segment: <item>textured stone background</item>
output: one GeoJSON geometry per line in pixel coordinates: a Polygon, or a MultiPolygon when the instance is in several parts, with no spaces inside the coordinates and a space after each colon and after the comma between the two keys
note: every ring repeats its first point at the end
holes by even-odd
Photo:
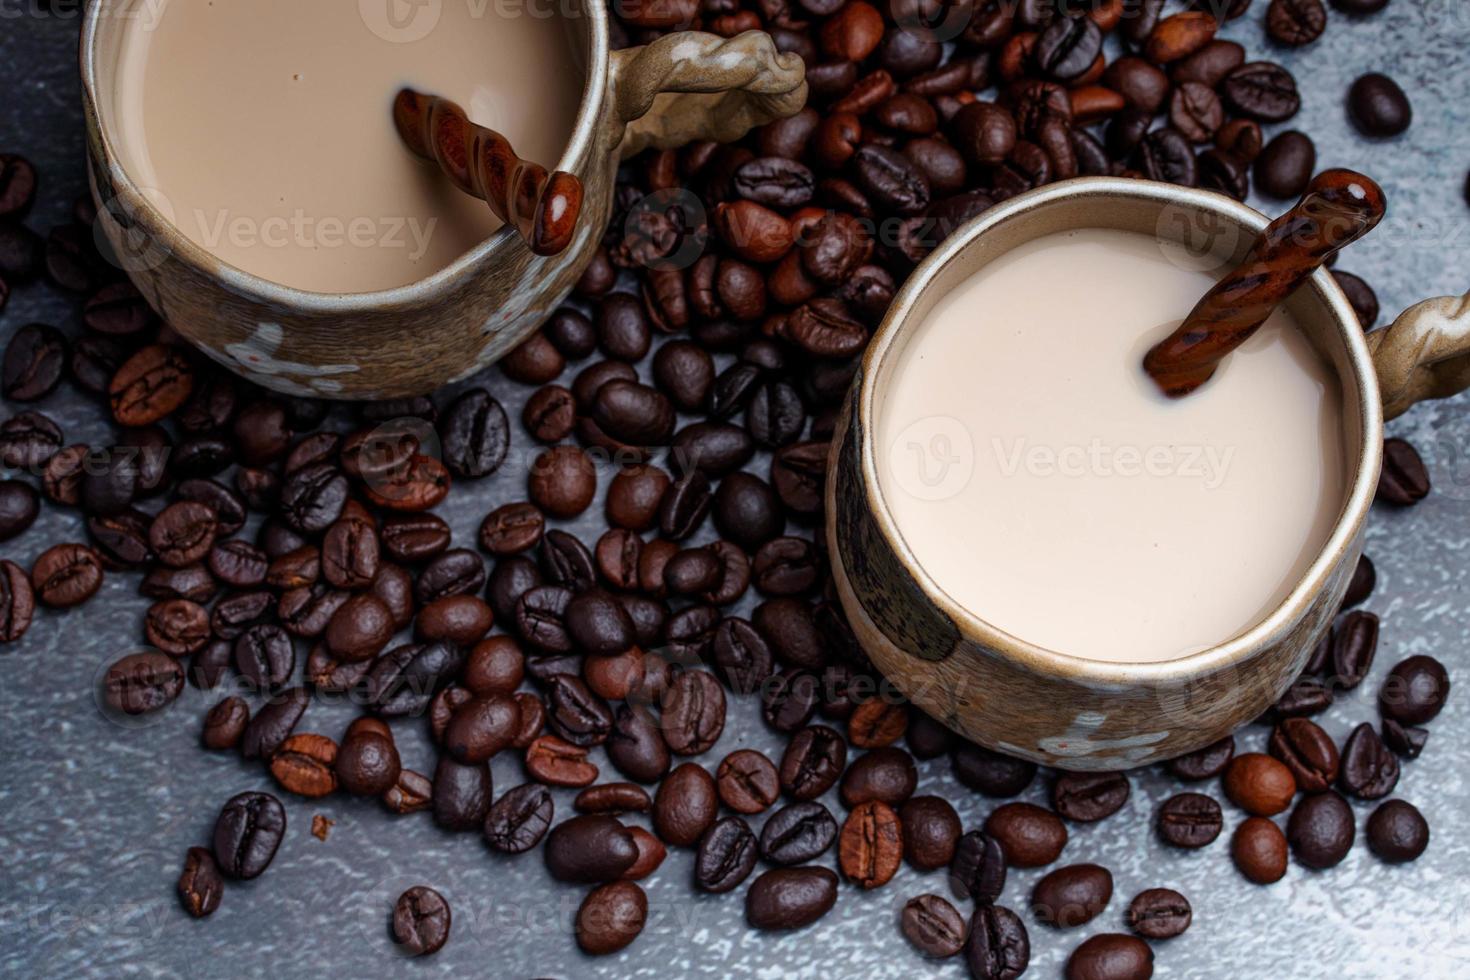
{"type": "MultiPolygon", "coordinates": [[[[690,886],[691,854],[673,854],[650,884],[651,926],[630,950],[595,962],[575,950],[569,923],[582,891],[550,882],[536,856],[513,861],[490,853],[476,835],[451,837],[434,829],[427,815],[393,819],[371,801],[286,799],[291,827],[275,865],[257,882],[230,887],[212,920],[193,922],[179,909],[172,888],[186,847],[206,841],[216,811],[232,793],[272,785],[261,769],[196,748],[199,720],[212,697],[193,690],[138,731],[117,727],[97,710],[93,691],[101,669],[136,642],[146,604],[129,576],[116,575],[93,603],[67,614],[44,613],[23,642],[0,654],[0,968],[9,976],[347,976],[402,969],[417,975],[565,976],[962,977],[961,963],[925,964],[896,930],[897,910],[914,893],[945,890],[942,874],[920,876],[906,867],[889,887],[868,895],[844,886],[837,909],[814,928],[784,937],[745,931],[740,896],[698,896],[690,886]],[[398,963],[386,934],[386,910],[404,886],[431,883],[454,904],[454,933],[448,946],[429,963],[398,963]],[[314,812],[337,821],[326,844],[308,833],[314,812]]],[[[1459,977],[1470,975],[1470,783],[1470,712],[1466,691],[1470,628],[1470,399],[1418,408],[1391,428],[1415,441],[1431,464],[1436,493],[1410,512],[1376,511],[1368,549],[1379,569],[1379,588],[1367,607],[1385,618],[1374,676],[1323,722],[1339,740],[1359,721],[1377,719],[1373,698],[1383,672],[1404,655],[1430,652],[1449,663],[1461,687],[1436,723],[1425,756],[1407,765],[1398,792],[1425,810],[1435,834],[1427,857],[1407,868],[1385,867],[1360,846],[1331,873],[1313,873],[1293,865],[1283,884],[1263,889],[1244,883],[1229,863],[1226,839],[1241,815],[1227,807],[1227,834],[1202,853],[1170,852],[1150,833],[1151,814],[1176,785],[1154,772],[1138,773],[1126,812],[1098,826],[1074,828],[1064,861],[1100,861],[1116,874],[1114,904],[1089,926],[1059,936],[1030,917],[1033,976],[1057,976],[1068,952],[1090,933],[1120,929],[1128,898],[1146,886],[1176,886],[1195,903],[1195,925],[1184,937],[1158,945],[1157,975],[1177,978],[1308,977],[1459,977]]],[[[1294,124],[1317,138],[1321,165],[1354,165],[1382,181],[1392,206],[1388,222],[1342,261],[1377,287],[1387,318],[1420,298],[1470,289],[1470,210],[1460,194],[1470,160],[1470,5],[1460,0],[1396,0],[1384,15],[1356,22],[1336,13],[1327,36],[1304,52],[1271,53],[1262,35],[1263,0],[1227,32],[1260,56],[1280,57],[1302,80],[1306,105],[1294,124]],[[1390,72],[1412,93],[1417,122],[1400,140],[1370,144],[1351,132],[1342,99],[1351,78],[1370,69],[1390,72]]],[[[31,224],[41,230],[61,221],[85,181],[74,45],[80,16],[71,2],[40,14],[32,0],[3,0],[0,63],[7,66],[0,111],[0,149],[23,152],[42,168],[45,190],[31,224]]],[[[461,490],[441,512],[466,542],[489,508],[522,495],[524,473],[509,465],[495,478],[461,490]]],[[[39,286],[18,291],[0,323],[0,340],[32,319],[75,326],[74,305],[39,286]]],[[[49,509],[36,527],[2,551],[27,567],[48,541],[85,538],[77,514],[49,509]]],[[[65,386],[40,407],[63,423],[72,442],[106,438],[95,410],[65,386]]],[[[707,764],[740,745],[780,751],[751,700],[743,700],[707,764]]],[[[920,790],[955,799],[967,827],[981,823],[991,804],[957,787],[942,760],[922,767],[920,790]]],[[[301,727],[338,735],[351,713],[345,706],[317,704],[301,727]]],[[[399,727],[405,764],[427,770],[431,756],[419,725],[399,727]]],[[[1004,902],[1020,909],[1038,872],[1013,874],[1004,902]]],[[[490,373],[484,379],[517,415],[523,391],[490,373]]],[[[500,792],[522,780],[518,763],[500,758],[493,767],[500,792]]],[[[1243,748],[1261,748],[1267,730],[1253,726],[1240,734],[1243,748]]],[[[570,812],[570,794],[558,795],[559,816],[570,812]]],[[[1360,828],[1371,808],[1358,804],[1360,828]]]]}

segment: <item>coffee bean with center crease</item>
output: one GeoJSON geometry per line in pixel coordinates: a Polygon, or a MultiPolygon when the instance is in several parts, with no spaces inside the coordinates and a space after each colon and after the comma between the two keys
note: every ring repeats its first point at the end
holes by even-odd
{"type": "Polygon", "coordinates": [[[966,923],[954,906],[940,896],[927,894],[910,899],[905,905],[901,914],[901,929],[904,935],[913,945],[927,956],[935,958],[946,958],[958,954],[963,948],[967,931],[966,923]]]}
{"type": "Polygon", "coordinates": [[[1368,845],[1375,855],[1388,863],[1402,863],[1416,860],[1428,846],[1430,838],[1429,825],[1416,807],[1404,800],[1389,800],[1377,807],[1369,817],[1367,832],[1368,845]]]}
{"type": "Polygon", "coordinates": [[[627,828],[611,816],[590,814],[574,816],[552,828],[546,839],[543,855],[548,872],[558,881],[589,884],[609,883],[623,875],[638,857],[637,847],[627,828]]]}
{"type": "Polygon", "coordinates": [[[1355,821],[1351,807],[1337,793],[1330,791],[1306,796],[1294,808],[1287,824],[1287,838],[1298,861],[1306,867],[1319,870],[1331,867],[1341,862],[1351,848],[1355,837],[1355,821]]]}
{"type": "Polygon", "coordinates": [[[1102,32],[1090,17],[1056,17],[1038,34],[1033,54],[1037,66],[1048,76],[1059,82],[1072,82],[1089,70],[1101,54],[1103,39],[1102,32]]]}
{"type": "Polygon", "coordinates": [[[1375,658],[1379,632],[1379,620],[1376,615],[1365,611],[1355,611],[1348,614],[1340,621],[1333,634],[1332,659],[1334,685],[1343,690],[1349,690],[1358,686],[1366,676],[1375,658]]]}
{"type": "Polygon", "coordinates": [[[774,661],[770,646],[755,628],[745,620],[728,617],[721,621],[714,635],[711,653],[714,666],[731,689],[740,695],[762,690],[773,669],[774,661]]]}
{"type": "Polygon", "coordinates": [[[1015,980],[1027,971],[1030,957],[1029,936],[1022,920],[1012,911],[1002,906],[986,904],[977,906],[972,917],[964,949],[964,955],[972,977],[978,980],[1015,980]]]}
{"type": "Polygon", "coordinates": [[[1159,812],[1157,822],[1158,833],[1165,842],[1175,847],[1188,848],[1198,848],[1206,846],[1218,837],[1223,827],[1223,818],[1219,804],[1211,797],[1196,793],[1183,793],[1172,797],[1164,803],[1159,812]]]}
{"type": "Polygon", "coordinates": [[[0,560],[0,643],[16,642],[26,633],[34,617],[35,600],[34,593],[30,580],[19,566],[8,560],[0,560]]]}
{"type": "Polygon", "coordinates": [[[1058,928],[1072,928],[1089,922],[1102,912],[1111,900],[1113,889],[1112,875],[1107,869],[1095,864],[1077,864],[1059,868],[1047,874],[1032,888],[1031,907],[1038,920],[1058,928]]]}
{"type": "Polygon", "coordinates": [[[725,728],[726,704],[723,690],[713,675],[705,671],[692,670],[681,673],[665,693],[661,703],[661,717],[664,740],[676,755],[700,755],[712,748],[725,728]]]}
{"type": "Polygon", "coordinates": [[[1400,773],[1399,760],[1388,748],[1370,723],[1365,722],[1354,728],[1342,751],[1339,779],[1343,788],[1360,799],[1379,799],[1391,793],[1397,784],[1400,773]]]}
{"type": "Polygon", "coordinates": [[[1450,691],[1450,679],[1444,667],[1438,660],[1426,655],[1417,655],[1408,658],[1395,665],[1387,676],[1379,693],[1379,706],[1384,717],[1403,725],[1422,725],[1434,719],[1444,707],[1450,691]]]}
{"type": "Polygon", "coordinates": [[[1066,980],[1146,980],[1153,975],[1154,953],[1147,943],[1137,937],[1116,933],[1106,933],[1093,936],[1077,947],[1068,959],[1065,969],[1066,980]]]}
{"type": "Polygon", "coordinates": [[[1267,32],[1271,39],[1282,45],[1297,47],[1311,43],[1321,36],[1326,27],[1327,15],[1323,0],[1271,0],[1266,17],[1267,32]]]}
{"type": "Polygon", "coordinates": [[[298,686],[273,694],[267,702],[259,708],[250,720],[240,741],[241,756],[246,760],[269,759],[288,738],[304,713],[309,701],[309,695],[305,689],[298,686]]]}
{"type": "Polygon", "coordinates": [[[184,867],[177,882],[177,891],[186,910],[195,918],[207,917],[218,908],[224,889],[224,883],[219,868],[211,851],[203,847],[190,847],[187,853],[184,867]]]}
{"type": "Polygon", "coordinates": [[[734,176],[734,188],[741,197],[767,206],[779,208],[799,208],[811,200],[814,184],[813,174],[807,167],[794,160],[777,157],[765,157],[750,160],[737,169],[734,176]]]}
{"type": "Polygon", "coordinates": [[[554,801],[548,790],[537,784],[525,784],[507,791],[491,806],[483,826],[484,836],[490,847],[498,852],[512,854],[524,853],[539,844],[550,826],[554,812],[554,801]]]}
{"type": "Polygon", "coordinates": [[[37,559],[31,570],[31,583],[35,600],[53,608],[70,608],[89,600],[100,588],[103,578],[103,570],[99,556],[90,548],[77,544],[58,544],[44,551],[37,559]]]}
{"type": "Polygon", "coordinates": [[[405,891],[397,898],[391,917],[391,927],[394,940],[406,954],[413,956],[431,955],[439,951],[447,941],[451,928],[452,916],[449,904],[439,893],[426,886],[415,886],[405,891]]]}
{"type": "Polygon", "coordinates": [[[476,592],[484,585],[486,578],[484,562],[479,555],[468,549],[451,549],[436,556],[422,569],[414,585],[414,595],[419,604],[426,605],[448,597],[468,595],[476,592]]]}
{"type": "Polygon", "coordinates": [[[124,656],[110,666],[102,679],[103,694],[107,707],[115,712],[131,716],[143,714],[158,710],[173,702],[184,689],[184,669],[178,661],[162,653],[148,651],[124,656]]]}
{"type": "Polygon", "coordinates": [[[528,775],[540,783],[555,786],[581,787],[592,784],[600,774],[597,766],[587,761],[588,750],[565,741],[553,735],[542,735],[533,739],[526,748],[525,765],[528,775]]]}
{"type": "Polygon", "coordinates": [[[1127,802],[1130,792],[1130,784],[1125,773],[1061,773],[1052,787],[1053,808],[1066,819],[1081,822],[1093,822],[1104,819],[1119,811],[1127,802]]]}
{"type": "Polygon", "coordinates": [[[794,799],[801,801],[812,800],[822,795],[836,783],[846,765],[846,743],[836,731],[824,726],[811,726],[797,733],[786,748],[780,768],[781,787],[794,799]]]}
{"type": "Polygon", "coordinates": [[[172,599],[158,602],[149,608],[145,615],[145,636],[149,643],[171,656],[180,657],[193,653],[202,648],[210,637],[209,613],[199,604],[183,599],[172,599]]]}
{"type": "Polygon", "coordinates": [[[745,915],[747,924],[755,929],[767,931],[800,929],[822,918],[834,906],[837,896],[837,876],[824,867],[773,868],[760,875],[746,892],[745,915]]]}
{"type": "Polygon", "coordinates": [[[1262,122],[1282,122],[1296,114],[1300,107],[1301,100],[1294,77],[1281,66],[1267,62],[1253,62],[1240,66],[1227,75],[1221,86],[1221,93],[1228,107],[1235,113],[1262,122]]]}
{"type": "Polygon", "coordinates": [[[480,525],[479,540],[481,547],[493,555],[502,557],[527,551],[541,541],[544,531],[545,521],[539,510],[531,503],[519,502],[503,505],[488,514],[480,525]]]}
{"type": "Polygon", "coordinates": [[[1169,770],[1175,777],[1187,781],[1198,781],[1214,777],[1224,770],[1234,756],[1235,745],[1233,736],[1226,736],[1221,739],[1194,752],[1175,758],[1168,763],[1169,770]]]}
{"type": "Polygon", "coordinates": [[[517,631],[522,639],[538,650],[547,653],[570,653],[573,649],[573,642],[565,624],[565,612],[573,596],[571,590],[557,586],[536,586],[527,590],[516,603],[514,618],[517,631]]]}
{"type": "Polygon", "coordinates": [[[68,349],[65,337],[55,328],[45,324],[33,323],[19,328],[12,334],[4,352],[3,366],[0,370],[0,389],[6,398],[19,402],[35,401],[48,395],[58,384],[68,359],[68,349]]]}
{"type": "Polygon", "coordinates": [[[338,747],[331,739],[319,734],[302,733],[290,736],[271,759],[269,768],[277,783],[289,792],[309,798],[317,798],[328,795],[336,789],[335,761],[338,747]]]}
{"type": "Polygon", "coordinates": [[[1034,763],[1004,755],[969,742],[962,742],[955,748],[952,759],[955,778],[963,785],[987,796],[1001,798],[1013,797],[1024,791],[1034,779],[1037,769],[1034,763]]]}
{"type": "Polygon", "coordinates": [[[780,865],[796,865],[812,861],[824,854],[837,837],[838,825],[829,810],[819,802],[805,802],[786,806],[772,815],[762,829],[759,842],[762,857],[772,863],[780,865]]]}
{"type": "Polygon", "coordinates": [[[1271,755],[1282,762],[1292,773],[1297,787],[1308,793],[1325,791],[1336,779],[1339,769],[1339,755],[1337,747],[1329,735],[1313,722],[1302,718],[1286,718],[1272,732],[1269,745],[1271,755]]]}
{"type": "Polygon", "coordinates": [[[658,836],[666,843],[677,846],[693,846],[715,820],[718,807],[718,797],[714,780],[704,768],[695,763],[685,763],[672,771],[661,783],[655,797],[653,813],[653,824],[658,836]]]}
{"type": "Polygon", "coordinates": [[[279,800],[266,792],[245,792],[234,797],[226,803],[215,823],[212,840],[214,856],[221,871],[233,878],[244,880],[256,878],[265,871],[273,859],[286,831],[286,813],[279,800]]]}
{"type": "Polygon", "coordinates": [[[500,403],[483,388],[472,388],[460,395],[439,420],[438,427],[445,463],[455,476],[467,478],[482,478],[495,472],[504,462],[509,450],[510,432],[506,414],[500,403]]]}
{"type": "Polygon", "coordinates": [[[717,894],[728,892],[739,886],[753,870],[758,856],[758,847],[756,837],[744,819],[736,815],[715,822],[701,837],[697,847],[694,878],[696,886],[704,891],[717,894]]]}
{"type": "Polygon", "coordinates": [[[1005,853],[997,839],[977,829],[962,835],[955,844],[953,857],[950,862],[948,876],[951,889],[957,897],[973,899],[979,906],[994,902],[1003,891],[1007,876],[1007,865],[1005,853]]]}
{"type": "Polygon", "coordinates": [[[891,807],[880,801],[874,800],[859,805],[851,811],[839,835],[839,864],[844,876],[853,883],[866,890],[880,887],[888,882],[897,871],[902,859],[903,847],[900,820],[891,807]]]}
{"type": "Polygon", "coordinates": [[[444,641],[418,644],[408,644],[390,649],[375,659],[363,680],[365,701],[375,714],[383,718],[403,717],[421,714],[428,706],[435,694],[462,670],[466,655],[462,647],[444,641]]]}
{"type": "Polygon", "coordinates": [[[1133,898],[1127,911],[1127,920],[1131,929],[1138,935],[1154,940],[1174,938],[1187,930],[1192,920],[1192,908],[1186,897],[1176,891],[1166,888],[1154,888],[1143,891],[1133,898]]]}
{"type": "Polygon", "coordinates": [[[774,765],[763,753],[747,749],[731,753],[722,760],[716,772],[717,791],[722,803],[738,813],[750,815],[762,812],[779,798],[779,778],[774,765]]]}
{"type": "Polygon", "coordinates": [[[623,704],[617,710],[605,747],[610,761],[624,775],[639,782],[650,783],[661,780],[671,764],[671,756],[657,723],[647,709],[640,705],[623,704]]]}

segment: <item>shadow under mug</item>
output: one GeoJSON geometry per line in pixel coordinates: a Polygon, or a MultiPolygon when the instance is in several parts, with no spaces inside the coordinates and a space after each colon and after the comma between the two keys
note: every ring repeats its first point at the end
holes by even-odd
{"type": "Polygon", "coordinates": [[[834,438],[826,486],[827,534],[836,588],[857,639],[876,665],[911,701],[965,737],[990,748],[1059,768],[1084,771],[1124,769],[1165,760],[1204,747],[1262,714],[1291,684],[1331,625],[1356,567],[1381,468],[1384,421],[1423,399],[1443,397],[1470,387],[1470,297],[1430,300],[1407,311],[1391,326],[1365,336],[1350,304],[1327,270],[1319,271],[1287,306],[1341,386],[1345,450],[1350,476],[1340,514],[1321,552],[1282,603],[1254,627],[1209,649],[1176,660],[1141,664],[1101,662],[1049,650],[1003,632],[953,601],[927,575],[907,548],[883,499],[876,470],[876,415],[906,334],[921,324],[937,301],[1000,254],[1048,234],[1089,227],[1132,231],[1183,243],[1221,268],[1242,259],[1269,218],[1222,195],[1159,183],[1115,178],[1081,178],[1029,192],[991,209],[958,230],[916,269],[896,298],[864,356],[834,438]]]}
{"type": "Polygon", "coordinates": [[[566,20],[585,71],[584,90],[570,141],[554,168],[578,175],[584,186],[583,211],[572,244],[556,256],[536,256],[508,226],[439,272],[407,286],[366,293],[328,294],[291,288],[262,279],[221,261],[179,231],[122,167],[116,106],[119,55],[127,26],[145,0],[97,0],[86,9],[81,38],[81,68],[90,180],[101,226],[119,262],[136,286],[173,329],[230,370],[264,387],[292,395],[345,399],[376,399],[421,394],[487,367],[521,342],[563,301],[595,253],[613,208],[618,162],[647,147],[672,148],[697,140],[735,141],[755,126],[792,115],[805,104],[804,66],[798,54],[777,52],[769,35],[752,30],[731,38],[693,31],[668,34],[642,47],[610,51],[606,0],[572,0],[566,20]]]}

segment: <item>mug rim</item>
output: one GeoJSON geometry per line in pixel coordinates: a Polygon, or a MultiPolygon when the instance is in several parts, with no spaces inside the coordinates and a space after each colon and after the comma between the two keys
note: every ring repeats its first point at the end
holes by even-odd
{"type": "MultiPolygon", "coordinates": [[[[148,236],[162,241],[170,254],[242,296],[310,314],[352,315],[420,304],[431,300],[468,278],[479,264],[517,246],[526,248],[513,228],[506,224],[446,266],[425,277],[399,286],[364,292],[335,293],[307,290],[278,283],[244,270],[214,255],[191,239],[161,213],[127,172],[100,107],[97,85],[97,63],[100,26],[113,10],[141,0],[99,0],[86,6],[79,42],[79,59],[84,113],[95,128],[111,181],[118,194],[130,199],[133,218],[145,226],[148,236]]],[[[609,29],[606,0],[578,0],[591,25],[590,48],[582,95],[570,137],[554,169],[577,173],[590,156],[609,87],[610,68],[609,29]]]]}
{"type": "Polygon", "coordinates": [[[962,634],[1033,672],[1086,683],[1124,685],[1180,681],[1239,665],[1284,641],[1303,617],[1365,525],[1374,497],[1381,463],[1384,419],[1377,379],[1362,328],[1345,294],[1324,266],[1310,280],[1315,301],[1325,305],[1346,348],[1353,378],[1345,378],[1329,363],[1345,394],[1352,386],[1362,407],[1363,430],[1355,470],[1332,530],[1294,587],[1270,612],[1241,633],[1208,648],[1168,660],[1138,663],[1097,660],[1043,647],[1000,629],[952,599],[919,563],[900,534],[878,479],[876,440],[877,384],[881,365],[899,337],[920,325],[912,313],[919,298],[934,287],[939,274],[991,229],[1064,201],[1087,199],[1103,203],[1122,200],[1201,209],[1232,221],[1256,237],[1272,219],[1235,199],[1209,191],[1132,178],[1082,177],[1046,185],[1006,200],[961,225],[912,272],[890,306],[864,354],[855,408],[862,437],[857,451],[864,492],[875,525],[927,599],[951,618],[962,634]]]}

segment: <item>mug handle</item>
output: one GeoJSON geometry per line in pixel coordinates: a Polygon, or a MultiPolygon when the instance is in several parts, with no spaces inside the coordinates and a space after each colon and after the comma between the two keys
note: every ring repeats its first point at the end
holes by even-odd
{"type": "Polygon", "coordinates": [[[1396,418],[1420,401],[1445,398],[1470,388],[1470,292],[1461,297],[1442,297],[1422,302],[1408,309],[1389,326],[1369,333],[1366,338],[1381,389],[1385,419],[1396,418]]]}
{"type": "Polygon", "coordinates": [[[729,39],[713,34],[690,31],[665,35],[646,45],[612,52],[611,79],[615,101],[614,125],[622,126],[621,155],[625,159],[648,147],[666,149],[701,140],[732,141],[744,136],[751,128],[795,114],[804,106],[807,94],[803,62],[798,54],[778,52],[769,34],[751,29],[729,39]]]}

